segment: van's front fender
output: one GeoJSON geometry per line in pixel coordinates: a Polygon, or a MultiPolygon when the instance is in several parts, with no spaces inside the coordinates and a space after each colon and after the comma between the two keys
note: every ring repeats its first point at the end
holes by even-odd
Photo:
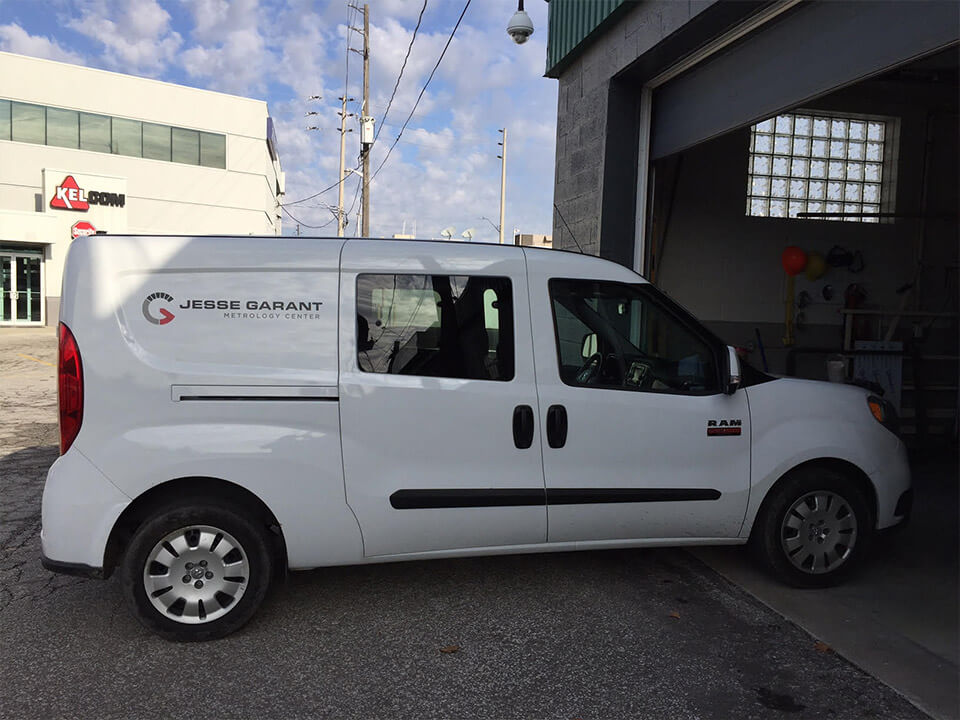
{"type": "Polygon", "coordinates": [[[751,416],[751,493],[741,537],[749,536],[756,515],[765,497],[776,482],[792,469],[807,462],[819,460],[839,460],[854,466],[869,478],[877,498],[877,528],[897,523],[893,511],[900,496],[911,484],[905,449],[897,437],[873,418],[867,404],[868,392],[855,386],[793,379],[780,379],[748,388],[751,416]]]}

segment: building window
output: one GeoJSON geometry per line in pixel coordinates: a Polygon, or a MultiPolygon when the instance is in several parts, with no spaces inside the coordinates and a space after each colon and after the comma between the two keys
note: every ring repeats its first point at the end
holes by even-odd
{"type": "Polygon", "coordinates": [[[11,102],[7,100],[0,100],[0,140],[11,140],[11,102]]]}
{"type": "Polygon", "coordinates": [[[79,148],[79,115],[77,111],[73,111],[54,108],[47,108],[46,129],[46,144],[50,145],[75,149],[79,148]]]}
{"type": "Polygon", "coordinates": [[[884,184],[892,175],[891,162],[885,160],[892,123],[883,120],[799,112],[782,114],[751,127],[746,214],[753,217],[808,218],[878,223],[881,208],[890,209],[883,197],[884,184]]]}
{"type": "Polygon", "coordinates": [[[42,144],[46,143],[45,129],[46,121],[45,112],[46,108],[42,106],[12,102],[12,141],[42,144]]]}
{"type": "Polygon", "coordinates": [[[510,280],[504,277],[425,275],[364,275],[357,278],[357,347],[358,365],[363,372],[466,379],[508,381],[514,377],[513,313],[510,280]]]}
{"type": "Polygon", "coordinates": [[[7,99],[0,99],[0,140],[9,140],[121,155],[182,163],[222,169],[226,168],[225,136],[217,134],[59,108],[15,102],[7,99]]]}
{"type": "Polygon", "coordinates": [[[142,124],[143,146],[143,157],[150,159],[171,161],[171,128],[168,126],[145,123],[142,124]]]}
{"type": "Polygon", "coordinates": [[[211,133],[200,132],[200,164],[204,166],[225,169],[226,165],[225,160],[225,136],[211,133]]]}
{"type": "Polygon", "coordinates": [[[200,137],[198,131],[178,128],[172,128],[172,157],[174,162],[197,165],[200,164],[200,137]]]}
{"type": "Polygon", "coordinates": [[[133,120],[114,118],[112,124],[112,153],[126,156],[137,157],[142,157],[142,123],[133,120]]]}
{"type": "Polygon", "coordinates": [[[87,113],[80,113],[80,149],[97,152],[111,153],[111,117],[87,113]]]}

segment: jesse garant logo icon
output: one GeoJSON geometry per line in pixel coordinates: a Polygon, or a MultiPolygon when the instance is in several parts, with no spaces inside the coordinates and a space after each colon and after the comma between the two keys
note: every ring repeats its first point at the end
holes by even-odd
{"type": "Polygon", "coordinates": [[[169,323],[175,318],[174,314],[164,307],[162,303],[157,303],[156,310],[160,317],[156,316],[151,312],[151,304],[155,301],[164,301],[167,303],[173,303],[173,297],[167,293],[163,292],[155,292],[147,297],[143,303],[142,310],[145,317],[149,322],[158,325],[164,325],[169,323]]]}

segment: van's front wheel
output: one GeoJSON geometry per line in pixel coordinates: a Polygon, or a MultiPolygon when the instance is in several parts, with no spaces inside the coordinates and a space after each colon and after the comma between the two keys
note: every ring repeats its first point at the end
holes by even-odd
{"type": "Polygon", "coordinates": [[[197,504],[164,510],[145,522],[135,533],[127,549],[122,568],[122,580],[129,606],[139,621],[167,639],[181,641],[202,641],[223,637],[245,624],[258,608],[266,593],[272,573],[272,557],[266,530],[240,510],[197,504]]]}
{"type": "Polygon", "coordinates": [[[831,468],[813,466],[796,469],[774,488],[759,513],[752,537],[752,543],[761,561],[786,583],[798,587],[826,587],[840,583],[855,569],[867,552],[873,533],[873,522],[867,501],[859,487],[846,476],[831,468]]]}

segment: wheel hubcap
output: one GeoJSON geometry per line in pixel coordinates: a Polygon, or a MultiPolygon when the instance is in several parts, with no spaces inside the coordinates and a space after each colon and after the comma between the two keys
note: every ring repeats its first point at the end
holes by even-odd
{"type": "Polygon", "coordinates": [[[179,529],[169,534],[157,543],[147,557],[143,577],[144,589],[153,606],[163,615],[177,622],[188,624],[200,624],[213,621],[229,612],[244,594],[249,576],[249,567],[246,554],[238,541],[226,531],[210,526],[195,525],[179,529]]]}
{"type": "Polygon", "coordinates": [[[781,547],[792,564],[801,571],[811,574],[821,574],[833,571],[847,561],[851,554],[857,539],[857,521],[853,510],[844,498],[831,491],[815,491],[802,496],[790,507],[784,517],[781,529],[781,547]]]}

